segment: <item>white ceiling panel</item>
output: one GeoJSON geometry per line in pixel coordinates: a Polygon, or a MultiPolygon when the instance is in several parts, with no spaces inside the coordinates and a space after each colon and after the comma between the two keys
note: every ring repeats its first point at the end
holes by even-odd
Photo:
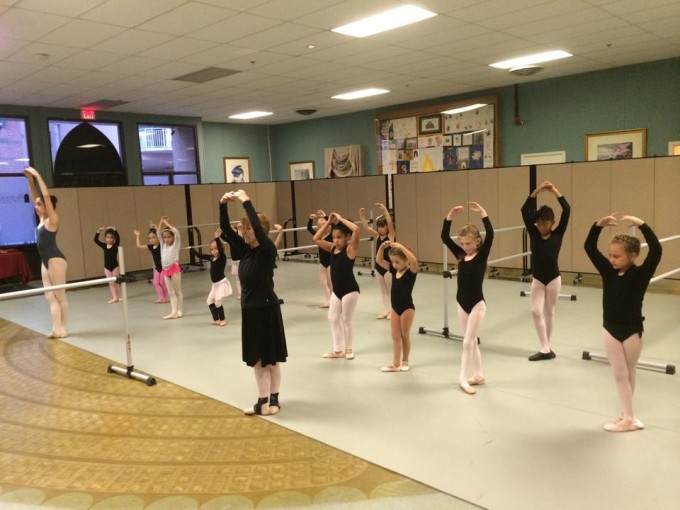
{"type": "MultiPolygon", "coordinates": [[[[148,22],[186,3],[186,0],[109,0],[105,2],[98,2],[100,5],[83,14],[81,18],[86,20],[128,27],[135,27],[143,23],[148,22]]],[[[70,3],[71,0],[64,2],[56,2],[53,0],[45,0],[54,3],[70,3]]]]}
{"type": "Polygon", "coordinates": [[[136,28],[175,35],[186,35],[193,32],[214,24],[229,17],[236,15],[236,11],[194,2],[185,3],[158,16],[153,19],[139,25],[136,28]]]}
{"type": "Polygon", "coordinates": [[[58,28],[42,38],[41,42],[75,47],[80,48],[89,48],[92,46],[122,33],[125,29],[121,27],[106,24],[74,19],[58,28]]]}
{"type": "Polygon", "coordinates": [[[102,99],[101,95],[131,101],[115,111],[184,115],[208,114],[213,121],[226,121],[228,114],[245,110],[250,106],[274,111],[276,115],[247,123],[278,123],[306,120],[293,110],[306,107],[318,109],[316,118],[444,96],[680,56],[680,4],[679,0],[420,0],[418,4],[441,15],[429,20],[361,40],[329,31],[336,26],[395,6],[394,0],[119,0],[0,0],[0,103],[71,107],[77,108],[81,101],[102,99]],[[556,48],[574,52],[576,57],[546,64],[542,73],[522,79],[488,66],[491,61],[556,48]],[[211,66],[237,70],[237,74],[199,85],[172,79],[211,66]],[[389,88],[391,93],[360,101],[336,101],[329,96],[368,85],[389,88]]]}

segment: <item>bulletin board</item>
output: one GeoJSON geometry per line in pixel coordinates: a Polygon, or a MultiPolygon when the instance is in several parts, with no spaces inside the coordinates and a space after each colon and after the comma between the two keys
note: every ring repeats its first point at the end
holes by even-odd
{"type": "Polygon", "coordinates": [[[500,166],[499,148],[498,96],[488,96],[457,102],[434,105],[416,109],[387,112],[376,117],[377,162],[380,172],[384,174],[396,174],[493,168],[500,166]],[[450,110],[460,109],[474,105],[481,105],[470,110],[453,113],[443,113],[450,110]]]}

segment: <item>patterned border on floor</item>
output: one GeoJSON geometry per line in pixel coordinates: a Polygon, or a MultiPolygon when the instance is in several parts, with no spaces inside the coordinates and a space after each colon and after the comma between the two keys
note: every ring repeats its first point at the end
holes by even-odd
{"type": "Polygon", "coordinates": [[[194,509],[303,508],[315,505],[325,508],[398,508],[461,509],[480,508],[263,419],[247,417],[240,410],[162,380],[152,387],[107,373],[108,360],[0,319],[0,508],[145,509],[194,509]]]}

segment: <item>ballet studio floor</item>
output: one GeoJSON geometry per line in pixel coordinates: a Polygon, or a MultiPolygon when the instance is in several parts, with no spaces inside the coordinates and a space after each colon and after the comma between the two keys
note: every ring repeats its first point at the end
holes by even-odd
{"type": "MultiPolygon", "coordinates": [[[[256,396],[253,372],[241,362],[239,302],[233,296],[226,301],[227,327],[213,327],[205,301],[210,284],[208,270],[183,274],[184,318],[161,321],[169,306],[154,304],[154,288],[144,280],[128,284],[130,331],[135,369],[160,379],[152,388],[106,372],[100,357],[96,378],[104,384],[91,392],[81,387],[81,401],[104,392],[117,412],[116,394],[123,385],[158,408],[193,394],[223,408],[214,415],[242,421],[243,432],[256,430],[262,437],[244,449],[264,463],[279,450],[295,457],[289,434],[300,435],[333,452],[349,454],[350,461],[330,461],[349,481],[353,461],[385,469],[381,482],[413,486],[421,500],[393,498],[361,499],[352,492],[329,499],[280,499],[275,505],[260,492],[257,500],[202,507],[196,501],[167,506],[148,504],[146,508],[364,508],[604,509],[677,508],[680,497],[680,397],[680,376],[639,369],[635,405],[636,415],[647,425],[644,431],[617,434],[604,432],[601,425],[616,419],[620,410],[609,365],[604,362],[581,360],[583,350],[601,353],[601,290],[595,287],[563,285],[562,293],[577,295],[577,301],[559,300],[552,346],[558,357],[552,361],[528,362],[538,345],[526,298],[519,295],[530,284],[490,278],[484,283],[488,310],[480,336],[486,383],[472,397],[457,389],[461,342],[417,333],[420,326],[440,331],[444,324],[444,278],[435,274],[420,273],[414,292],[416,315],[412,337],[411,371],[403,373],[382,373],[379,368],[392,360],[389,321],[375,319],[381,308],[377,284],[370,276],[357,277],[362,290],[355,318],[355,360],[321,359],[330,346],[330,333],[317,279],[316,263],[281,260],[275,275],[276,289],[282,300],[290,360],[282,367],[281,413],[268,418],[243,418],[238,409],[252,405],[256,396]]],[[[45,356],[57,361],[46,371],[33,370],[44,381],[74,371],[94,374],[89,352],[125,366],[125,344],[122,304],[108,305],[108,287],[69,291],[70,336],[62,341],[35,336],[20,363],[11,357],[12,348],[3,345],[4,373],[0,373],[0,393],[7,397],[7,375],[20,366],[24,372],[45,356]],[[59,362],[61,346],[77,348],[70,366],[59,362]]],[[[645,300],[646,328],[642,360],[680,366],[680,297],[676,293],[649,291],[645,300]]],[[[49,312],[42,296],[0,302],[0,318],[7,320],[2,332],[19,326],[44,335],[50,330],[49,312]]],[[[448,280],[450,331],[458,332],[454,303],[455,281],[448,280]]],[[[142,436],[172,437],[172,427],[156,424],[142,436]]],[[[182,457],[164,459],[163,468],[172,475],[183,464],[182,457]]],[[[17,420],[12,405],[0,407],[0,423],[17,420]]],[[[71,404],[54,390],[51,405],[67,410],[71,404]]],[[[310,469],[324,474],[329,465],[318,460],[310,469]]],[[[31,415],[21,415],[22,423],[41,428],[31,415]]],[[[0,478],[0,508],[14,508],[2,499],[4,480],[0,478]]],[[[0,455],[8,448],[0,436],[0,455]]],[[[51,448],[73,447],[65,441],[51,448]]],[[[215,444],[204,444],[207,456],[215,444]]],[[[196,429],[202,423],[196,410],[196,429]]],[[[22,336],[13,329],[13,341],[22,336]]]]}

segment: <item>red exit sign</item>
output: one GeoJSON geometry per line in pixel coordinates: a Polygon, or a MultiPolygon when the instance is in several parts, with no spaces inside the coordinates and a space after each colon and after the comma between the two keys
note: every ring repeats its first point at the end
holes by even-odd
{"type": "Polygon", "coordinates": [[[95,120],[96,117],[94,109],[81,109],[80,112],[81,119],[86,120],[95,120]]]}

